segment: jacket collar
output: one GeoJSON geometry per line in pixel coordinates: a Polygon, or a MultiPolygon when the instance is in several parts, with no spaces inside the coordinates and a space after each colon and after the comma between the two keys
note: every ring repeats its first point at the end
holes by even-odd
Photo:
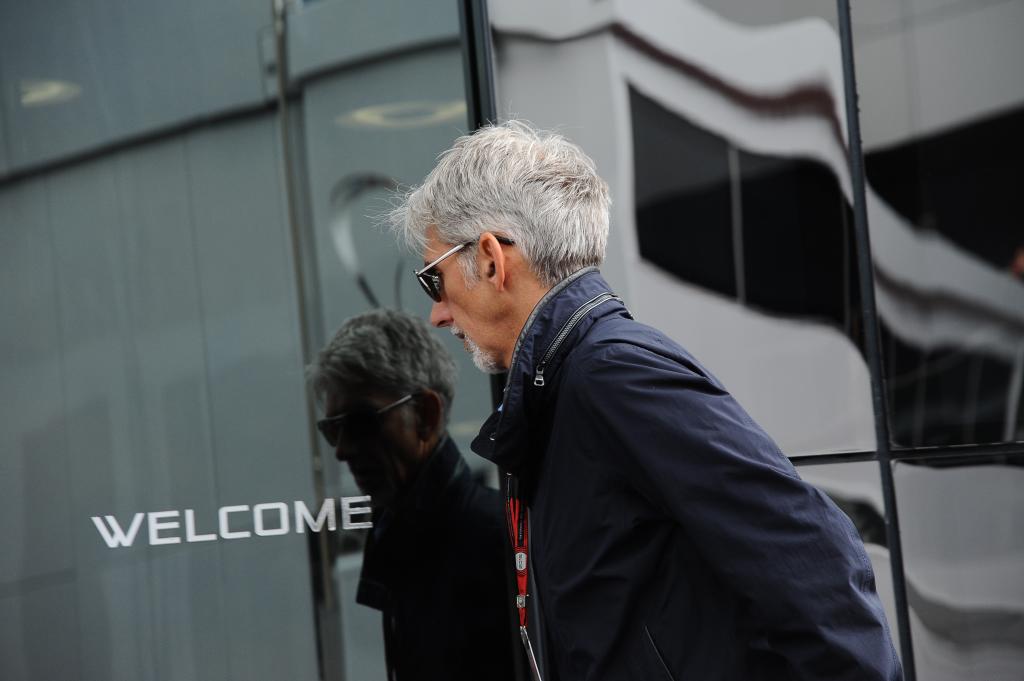
{"type": "MultiPolygon", "coordinates": [[[[597,269],[591,267],[580,270],[558,283],[538,303],[524,325],[516,344],[500,407],[486,421],[471,446],[474,452],[510,471],[517,472],[527,463],[527,457],[534,448],[529,446],[529,421],[546,393],[554,390],[554,385],[534,386],[537,368],[559,334],[577,311],[585,311],[588,303],[602,294],[610,293],[610,288],[597,269]]],[[[629,315],[624,306],[616,299],[587,312],[559,346],[545,369],[544,376],[549,377],[556,373],[562,360],[587,332],[596,319],[613,314],[629,315]]]]}

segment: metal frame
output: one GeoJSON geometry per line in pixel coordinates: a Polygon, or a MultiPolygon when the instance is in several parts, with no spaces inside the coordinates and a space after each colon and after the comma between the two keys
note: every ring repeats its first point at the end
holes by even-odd
{"type": "MultiPolygon", "coordinates": [[[[486,0],[458,0],[461,42],[462,46],[468,129],[473,131],[497,121],[497,112],[494,81],[493,50],[490,22],[488,17],[486,0]]],[[[492,405],[495,409],[501,403],[507,374],[491,375],[490,381],[492,405]]]]}
{"type": "Polygon", "coordinates": [[[853,54],[852,24],[849,0],[836,0],[840,35],[847,127],[848,151],[854,213],[854,230],[864,333],[864,347],[871,376],[871,388],[875,417],[876,446],[884,503],[886,533],[893,579],[894,597],[901,655],[906,681],[916,681],[916,672],[910,626],[902,547],[892,468],[887,402],[883,376],[880,336],[874,288],[873,264],[868,231],[863,151],[859,123],[859,111],[853,54]]]}

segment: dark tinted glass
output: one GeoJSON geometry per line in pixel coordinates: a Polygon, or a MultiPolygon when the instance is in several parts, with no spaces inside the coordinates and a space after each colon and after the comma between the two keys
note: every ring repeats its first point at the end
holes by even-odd
{"type": "Polygon", "coordinates": [[[737,289],[733,235],[732,184],[729,163],[729,147],[724,139],[689,122],[631,88],[630,96],[635,164],[636,224],[640,255],[669,273],[713,291],[735,298],[737,289]]]}
{"type": "Polygon", "coordinates": [[[677,278],[729,297],[768,314],[815,320],[840,328],[855,342],[860,343],[859,298],[851,226],[851,210],[834,173],[820,161],[750,153],[658,104],[635,89],[630,89],[635,181],[637,238],[641,256],[677,278]]]}
{"type": "Polygon", "coordinates": [[[859,318],[859,293],[851,227],[851,209],[841,191],[835,175],[822,164],[804,159],[786,159],[742,152],[739,156],[741,191],[746,300],[750,304],[772,312],[821,320],[846,331],[855,339],[853,321],[859,318]]]}

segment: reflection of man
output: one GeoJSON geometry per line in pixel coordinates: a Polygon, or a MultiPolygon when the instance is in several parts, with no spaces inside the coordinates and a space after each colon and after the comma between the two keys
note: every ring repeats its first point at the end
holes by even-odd
{"type": "Polygon", "coordinates": [[[375,524],[367,542],[356,601],[382,611],[389,679],[471,679],[511,679],[512,649],[508,629],[508,603],[505,597],[504,532],[499,495],[474,481],[454,442],[446,435],[446,424],[454,394],[455,366],[449,355],[423,322],[397,311],[378,310],[347,320],[308,370],[317,397],[324,401],[326,417],[317,424],[341,461],[346,461],[360,489],[372,497],[375,524]]]}
{"type": "Polygon", "coordinates": [[[786,457],[709,372],[667,336],[634,320],[595,268],[604,259],[609,217],[609,193],[586,154],[566,140],[512,122],[462,137],[394,214],[397,231],[424,256],[418,280],[435,302],[430,320],[460,336],[481,369],[510,371],[501,407],[484,425],[473,449],[516,475],[508,518],[522,569],[531,595],[523,618],[547,679],[683,679],[752,681],[758,679],[895,680],[901,675],[868,560],[851,523],[823,494],[800,479],[786,457]],[[514,504],[517,498],[528,503],[529,516],[514,504]]]}

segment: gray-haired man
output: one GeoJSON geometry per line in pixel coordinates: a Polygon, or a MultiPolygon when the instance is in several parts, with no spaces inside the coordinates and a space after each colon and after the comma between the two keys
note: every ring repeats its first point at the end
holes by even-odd
{"type": "Polygon", "coordinates": [[[505,578],[503,526],[499,496],[473,479],[455,444],[445,433],[454,393],[455,364],[424,322],[397,311],[377,310],[347,320],[307,370],[312,386],[325,407],[325,417],[317,425],[341,461],[345,461],[362,491],[371,496],[375,523],[366,545],[356,601],[382,611],[389,680],[422,679],[512,679],[512,648],[509,636],[505,578]]]}
{"type": "Polygon", "coordinates": [[[425,261],[416,276],[434,303],[430,321],[459,335],[482,370],[510,372],[501,406],[484,425],[472,448],[510,472],[507,515],[516,555],[521,625],[538,650],[546,681],[635,679],[895,681],[901,674],[866,554],[852,524],[823,494],[800,479],[788,460],[709,372],[667,336],[635,321],[595,268],[603,261],[609,225],[609,195],[590,158],[565,139],[513,122],[461,138],[393,215],[397,230],[425,261]]]}

